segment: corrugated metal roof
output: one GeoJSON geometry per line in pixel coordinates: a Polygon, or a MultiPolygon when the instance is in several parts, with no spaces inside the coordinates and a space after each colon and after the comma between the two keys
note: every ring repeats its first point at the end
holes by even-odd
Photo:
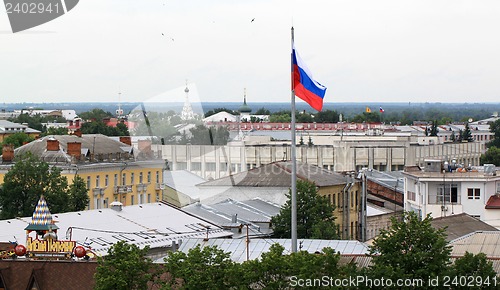
{"type": "MultiPolygon", "coordinates": [[[[291,181],[291,169],[292,165],[290,161],[280,161],[265,165],[215,180],[199,184],[199,186],[240,186],[263,187],[290,187],[291,181]]],[[[297,177],[303,180],[307,180],[313,182],[319,187],[346,184],[348,178],[344,175],[330,171],[324,169],[315,165],[308,164],[297,162],[297,177]]]]}
{"type": "MultiPolygon", "coordinates": [[[[272,216],[278,214],[280,210],[279,206],[260,200],[253,200],[241,202],[229,199],[228,200],[211,205],[205,205],[198,203],[183,207],[182,210],[210,221],[215,224],[222,227],[227,227],[229,223],[232,227],[236,224],[241,225],[249,225],[250,234],[260,236],[264,235],[266,236],[272,234],[272,229],[268,226],[263,226],[263,224],[270,224],[272,216]],[[236,223],[232,223],[234,216],[236,219],[236,223]]],[[[235,234],[234,239],[247,234],[244,231],[235,234]]]]}
{"type": "Polygon", "coordinates": [[[452,256],[462,256],[467,252],[477,254],[481,252],[485,254],[490,258],[500,258],[500,231],[477,231],[464,236],[451,241],[450,244],[453,247],[452,252],[452,256]]]}
{"type": "MultiPolygon", "coordinates": [[[[72,239],[81,245],[91,243],[90,245],[94,251],[101,255],[106,255],[110,246],[120,240],[124,240],[130,243],[135,244],[142,248],[148,245],[152,248],[170,247],[172,243],[181,239],[192,238],[204,238],[207,234],[207,227],[210,227],[209,234],[210,238],[230,237],[232,233],[224,230],[214,224],[189,214],[163,203],[153,203],[140,205],[124,206],[120,212],[109,208],[104,209],[65,213],[52,215],[59,228],[58,235],[60,240],[68,239],[71,232],[72,239]]],[[[0,241],[12,241],[17,240],[21,244],[25,243],[25,227],[31,221],[31,217],[0,221],[0,227],[2,231],[0,235],[0,241]]]]}
{"type": "Polygon", "coordinates": [[[397,171],[383,172],[372,169],[369,170],[365,171],[366,176],[367,180],[372,181],[392,190],[396,189],[397,192],[404,193],[404,177],[401,171],[397,171]]]}
{"type": "MultiPolygon", "coordinates": [[[[344,255],[366,255],[369,251],[367,245],[361,242],[352,240],[323,240],[301,239],[297,241],[299,249],[311,253],[321,252],[323,248],[329,247],[344,255]]],[[[200,245],[202,248],[208,246],[217,246],[226,252],[230,252],[232,260],[236,262],[243,262],[247,260],[246,239],[209,239],[207,242],[202,239],[189,239],[182,241],[179,250],[187,253],[190,249],[200,245]]],[[[291,253],[291,239],[251,239],[248,245],[249,251],[249,260],[259,259],[263,253],[268,252],[271,246],[276,243],[282,245],[285,249],[284,253],[287,254],[291,253]]],[[[163,262],[163,258],[156,261],[160,263],[163,262]]]]}

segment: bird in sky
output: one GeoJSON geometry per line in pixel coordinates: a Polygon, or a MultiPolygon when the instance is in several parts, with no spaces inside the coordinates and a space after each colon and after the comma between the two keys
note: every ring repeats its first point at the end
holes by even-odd
{"type": "Polygon", "coordinates": [[[254,18],[250,21],[253,22],[254,22],[255,18],[254,18]]]}

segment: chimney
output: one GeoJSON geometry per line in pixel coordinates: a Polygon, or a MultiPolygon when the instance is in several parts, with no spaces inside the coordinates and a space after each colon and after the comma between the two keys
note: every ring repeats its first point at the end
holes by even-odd
{"type": "Polygon", "coordinates": [[[131,137],[129,136],[120,136],[119,139],[120,142],[127,144],[127,145],[132,146],[131,137]]]}
{"type": "Polygon", "coordinates": [[[59,141],[53,138],[49,138],[51,139],[47,139],[47,151],[59,151],[59,141]]]}
{"type": "Polygon", "coordinates": [[[14,149],[13,145],[7,144],[3,146],[2,151],[2,161],[5,162],[12,162],[12,161],[14,157],[14,149]]]}
{"type": "Polygon", "coordinates": [[[79,128],[75,130],[73,134],[74,135],[78,137],[82,137],[82,133],[80,129],[79,128]]]}
{"type": "Polygon", "coordinates": [[[81,158],[81,143],[79,142],[68,142],[67,145],[67,153],[71,156],[75,158],[76,160],[80,160],[81,158]]]}
{"type": "Polygon", "coordinates": [[[151,140],[139,140],[137,144],[139,148],[139,152],[141,152],[145,154],[147,154],[151,153],[151,140]]]}
{"type": "Polygon", "coordinates": [[[123,204],[121,202],[115,201],[111,203],[110,204],[110,208],[116,211],[122,211],[123,204]]]}

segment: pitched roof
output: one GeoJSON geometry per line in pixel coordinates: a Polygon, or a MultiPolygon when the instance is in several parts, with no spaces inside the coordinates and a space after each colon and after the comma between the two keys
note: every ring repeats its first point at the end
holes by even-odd
{"type": "MultiPolygon", "coordinates": [[[[247,171],[242,172],[214,180],[199,184],[199,186],[236,186],[259,187],[290,187],[291,183],[291,170],[292,165],[291,161],[279,161],[257,167],[247,171]]],[[[341,174],[326,170],[315,165],[297,162],[297,178],[315,183],[318,187],[346,184],[347,182],[347,177],[341,174]]]]}
{"type": "Polygon", "coordinates": [[[495,194],[496,195],[491,195],[488,200],[486,204],[485,209],[500,209],[500,196],[495,194]]]}
{"type": "MultiPolygon", "coordinates": [[[[149,245],[152,249],[169,247],[180,239],[200,237],[204,238],[207,234],[207,227],[210,228],[209,237],[213,238],[231,236],[232,234],[211,223],[163,203],[151,203],[142,205],[123,206],[120,211],[110,208],[54,214],[53,218],[57,219],[59,228],[58,233],[61,240],[70,239],[81,245],[90,246],[97,255],[106,255],[108,250],[115,242],[122,241],[142,247],[149,245]]],[[[6,220],[0,220],[0,241],[8,241],[16,237],[19,243],[24,243],[25,233],[24,229],[30,221],[29,217],[6,220]]]]}
{"type": "Polygon", "coordinates": [[[85,134],[80,137],[73,135],[50,135],[36,140],[15,149],[15,155],[22,154],[26,152],[30,152],[35,155],[46,161],[61,161],[66,162],[71,161],[71,157],[67,152],[67,144],[76,142],[81,144],[81,148],[82,154],[86,152],[90,152],[97,156],[98,155],[106,156],[109,154],[131,153],[131,149],[132,147],[127,144],[118,141],[101,134],[85,134]],[[47,151],[47,140],[57,140],[59,143],[59,150],[55,151],[47,151]]]}
{"type": "Polygon", "coordinates": [[[453,246],[451,256],[463,256],[467,252],[474,254],[483,253],[489,258],[500,258],[500,231],[477,231],[461,237],[451,241],[449,245],[453,246]]]}
{"type": "Polygon", "coordinates": [[[447,241],[451,241],[461,237],[475,232],[476,231],[498,231],[496,228],[484,222],[465,213],[460,213],[462,214],[458,214],[445,217],[434,218],[431,222],[432,226],[437,229],[444,228],[446,227],[447,241]]]}

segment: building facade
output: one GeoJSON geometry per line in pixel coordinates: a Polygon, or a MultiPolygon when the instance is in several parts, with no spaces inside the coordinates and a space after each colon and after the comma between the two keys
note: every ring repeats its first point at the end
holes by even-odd
{"type": "Polygon", "coordinates": [[[42,160],[61,169],[61,175],[66,177],[70,185],[77,175],[86,182],[88,193],[90,199],[88,209],[95,209],[108,208],[113,201],[117,201],[125,205],[130,205],[156,202],[161,200],[164,187],[163,182],[163,171],[167,168],[164,160],[154,158],[151,152],[150,143],[139,142],[139,150],[135,150],[130,144],[129,138],[123,138],[121,142],[99,134],[91,134],[82,136],[68,135],[57,135],[44,137],[20,147],[11,152],[3,151],[2,162],[0,166],[0,182],[3,183],[4,177],[13,164],[15,155],[31,152],[42,160]]]}
{"type": "Polygon", "coordinates": [[[429,214],[434,218],[466,213],[487,223],[496,227],[500,227],[500,209],[498,201],[498,197],[500,194],[500,172],[497,172],[494,166],[488,166],[476,169],[474,168],[468,170],[464,168],[454,169],[449,170],[447,165],[444,166],[440,160],[428,160],[426,165],[423,169],[417,168],[408,168],[404,173],[405,183],[405,201],[404,206],[406,211],[413,211],[424,217],[429,214]]]}

